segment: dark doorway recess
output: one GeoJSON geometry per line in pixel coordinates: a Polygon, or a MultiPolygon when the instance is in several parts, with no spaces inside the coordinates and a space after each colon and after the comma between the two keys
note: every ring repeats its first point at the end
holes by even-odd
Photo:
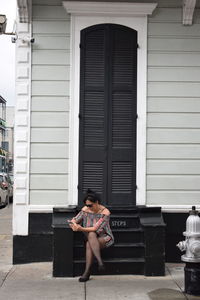
{"type": "Polygon", "coordinates": [[[79,163],[79,204],[82,205],[83,196],[88,187],[94,190],[101,196],[103,203],[111,207],[129,207],[136,204],[136,130],[137,108],[137,31],[124,26],[113,24],[102,24],[89,27],[81,31],[80,55],[80,92],[79,163]]]}

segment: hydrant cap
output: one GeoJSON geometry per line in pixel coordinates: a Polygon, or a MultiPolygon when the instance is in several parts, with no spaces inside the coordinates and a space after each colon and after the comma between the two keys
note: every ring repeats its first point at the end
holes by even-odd
{"type": "Polygon", "coordinates": [[[193,206],[191,211],[189,213],[189,217],[187,218],[186,225],[186,230],[183,234],[186,236],[191,237],[193,236],[194,237],[200,236],[200,217],[198,216],[198,212],[195,208],[195,206],[193,206]]]}

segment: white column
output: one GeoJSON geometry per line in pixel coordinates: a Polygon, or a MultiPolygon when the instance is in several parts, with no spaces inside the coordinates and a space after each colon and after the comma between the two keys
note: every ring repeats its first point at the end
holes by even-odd
{"type": "Polygon", "coordinates": [[[14,130],[15,134],[14,143],[14,147],[15,151],[14,156],[14,176],[15,180],[14,187],[13,212],[13,235],[28,235],[28,216],[29,194],[29,172],[30,150],[30,111],[31,89],[31,43],[27,41],[31,35],[31,23],[18,23],[17,28],[17,32],[18,38],[16,42],[16,95],[15,118],[15,126],[14,130]]]}

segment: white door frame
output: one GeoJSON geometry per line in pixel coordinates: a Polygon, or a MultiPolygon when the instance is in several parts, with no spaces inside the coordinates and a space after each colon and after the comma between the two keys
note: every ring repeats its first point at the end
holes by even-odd
{"type": "Polygon", "coordinates": [[[156,3],[130,3],[108,2],[95,2],[63,1],[63,4],[67,11],[67,12],[71,14],[71,61],[70,106],[70,132],[69,175],[69,204],[73,204],[76,205],[78,201],[78,172],[79,150],[79,107],[80,85],[80,31],[83,29],[93,25],[108,23],[117,24],[129,27],[137,31],[138,35],[138,45],[137,78],[137,112],[138,116],[137,123],[137,133],[136,184],[137,185],[136,200],[137,205],[146,205],[146,101],[147,73],[147,15],[152,13],[157,5],[156,3]]]}

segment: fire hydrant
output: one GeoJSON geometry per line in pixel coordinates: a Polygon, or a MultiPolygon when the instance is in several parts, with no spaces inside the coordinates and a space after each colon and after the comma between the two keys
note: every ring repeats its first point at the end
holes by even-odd
{"type": "Polygon", "coordinates": [[[198,216],[198,212],[195,207],[194,205],[189,213],[189,217],[187,218],[186,225],[186,231],[182,233],[185,237],[185,240],[178,243],[177,246],[181,251],[186,251],[186,253],[185,254],[181,256],[182,261],[186,262],[185,269],[184,267],[185,277],[185,291],[187,294],[196,295],[200,295],[200,217],[198,216]]]}

